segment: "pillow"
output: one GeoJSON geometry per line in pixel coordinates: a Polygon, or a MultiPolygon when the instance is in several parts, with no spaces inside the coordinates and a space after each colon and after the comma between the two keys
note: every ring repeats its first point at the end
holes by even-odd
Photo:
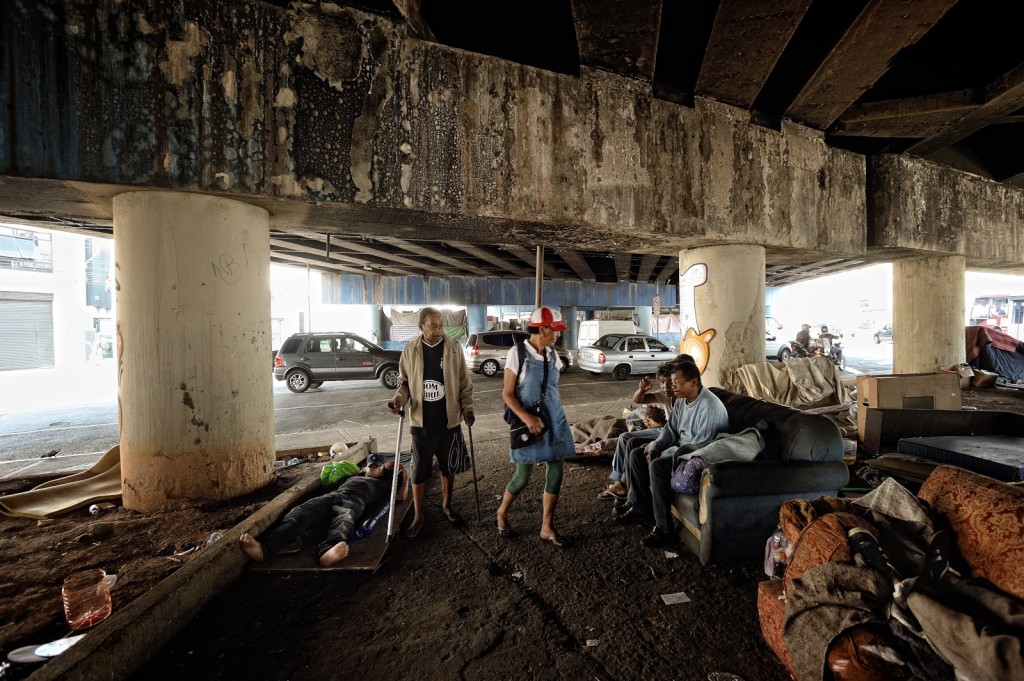
{"type": "Polygon", "coordinates": [[[671,478],[671,485],[674,492],[691,495],[697,494],[699,490],[701,477],[704,470],[708,467],[709,463],[704,457],[696,456],[684,462],[680,462],[677,466],[671,478]]]}

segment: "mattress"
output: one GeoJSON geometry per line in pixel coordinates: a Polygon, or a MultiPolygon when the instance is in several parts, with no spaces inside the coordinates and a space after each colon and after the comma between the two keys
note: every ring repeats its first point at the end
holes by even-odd
{"type": "Polygon", "coordinates": [[[914,455],[979,473],[1000,480],[1011,482],[1024,481],[1024,438],[1012,436],[994,435],[962,435],[906,438],[899,440],[898,452],[914,455]]]}

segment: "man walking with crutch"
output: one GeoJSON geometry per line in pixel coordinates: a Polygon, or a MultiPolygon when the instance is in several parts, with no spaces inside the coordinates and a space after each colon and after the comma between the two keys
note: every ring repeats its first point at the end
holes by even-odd
{"type": "Polygon", "coordinates": [[[405,409],[410,419],[410,431],[412,439],[413,469],[412,473],[414,518],[405,535],[413,539],[424,525],[424,502],[426,483],[431,474],[433,459],[437,459],[442,481],[442,514],[454,524],[458,519],[451,506],[451,495],[455,476],[449,465],[455,448],[464,453],[465,447],[460,424],[463,420],[471,427],[475,420],[473,409],[473,387],[460,344],[444,334],[441,311],[431,307],[420,310],[419,321],[420,335],[406,345],[399,362],[400,386],[387,406],[389,413],[398,414],[405,409]]]}

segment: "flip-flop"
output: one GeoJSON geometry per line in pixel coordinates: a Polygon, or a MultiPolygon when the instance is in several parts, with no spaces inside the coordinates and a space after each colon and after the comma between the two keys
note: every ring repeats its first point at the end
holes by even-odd
{"type": "Polygon", "coordinates": [[[565,547],[566,543],[560,536],[557,532],[550,537],[540,537],[543,542],[547,542],[551,543],[555,547],[561,548],[565,547]]]}
{"type": "Polygon", "coordinates": [[[405,534],[407,538],[412,539],[416,537],[419,533],[423,525],[421,524],[419,525],[411,524],[406,530],[405,534]]]}
{"type": "Polygon", "coordinates": [[[462,525],[462,520],[460,516],[451,509],[446,509],[442,508],[442,514],[446,519],[449,522],[453,525],[458,526],[462,525]]]}
{"type": "Polygon", "coordinates": [[[508,526],[504,528],[501,527],[496,524],[496,529],[499,537],[503,539],[512,539],[518,536],[511,526],[508,526]]]}
{"type": "Polygon", "coordinates": [[[608,487],[601,491],[597,496],[599,499],[612,500],[622,500],[626,498],[626,494],[622,494],[614,492],[608,487]]]}

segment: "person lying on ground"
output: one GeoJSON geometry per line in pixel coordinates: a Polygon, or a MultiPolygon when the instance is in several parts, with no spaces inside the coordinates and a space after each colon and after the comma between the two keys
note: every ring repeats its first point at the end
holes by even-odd
{"type": "MultiPolygon", "coordinates": [[[[612,470],[609,477],[613,481],[597,496],[604,499],[625,499],[627,493],[625,477],[628,455],[632,448],[652,441],[661,433],[659,429],[646,426],[645,429],[635,430],[619,436],[612,462],[612,470]]],[[[661,387],[661,392],[650,393],[650,381],[645,377],[641,379],[639,387],[633,397],[634,402],[663,409],[666,416],[670,413],[675,400],[675,395],[672,385],[672,374],[676,362],[666,362],[659,366],[656,373],[657,380],[661,387]]]]}
{"type": "Polygon", "coordinates": [[[670,508],[673,493],[670,486],[671,476],[677,462],[677,457],[703,447],[728,427],[728,414],[721,400],[702,385],[699,370],[693,363],[682,363],[674,367],[672,377],[676,400],[668,423],[653,442],[630,452],[627,469],[628,502],[618,510],[616,517],[620,522],[632,522],[645,519],[653,513],[655,527],[642,543],[646,546],[663,546],[674,540],[670,508]]]}
{"type": "MultiPolygon", "coordinates": [[[[328,521],[330,525],[326,538],[318,546],[318,559],[321,567],[328,567],[341,561],[349,555],[348,539],[363,511],[389,496],[392,484],[394,463],[370,464],[359,473],[345,479],[337,489],[313,498],[290,510],[281,522],[258,541],[248,533],[242,534],[239,540],[242,549],[249,557],[258,562],[282,552],[296,552],[301,546],[301,538],[310,528],[328,521]]],[[[406,470],[400,464],[397,500],[405,500],[407,488],[406,470]]]]}

